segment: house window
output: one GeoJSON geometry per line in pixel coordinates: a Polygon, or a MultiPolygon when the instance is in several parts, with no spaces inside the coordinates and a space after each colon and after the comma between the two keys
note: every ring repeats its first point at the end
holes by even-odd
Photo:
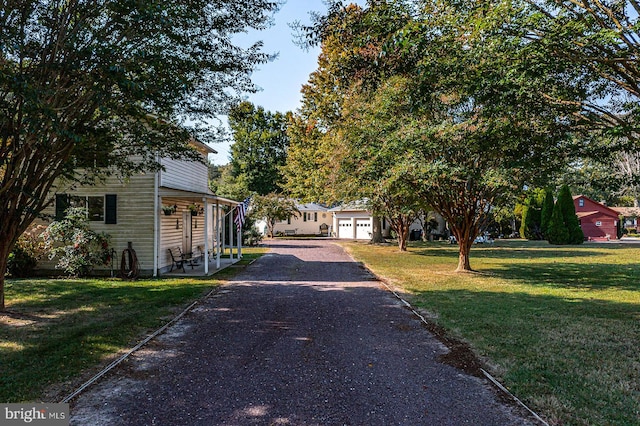
{"type": "Polygon", "coordinates": [[[67,194],[56,194],[56,219],[61,220],[65,215],[66,210],[70,207],[78,207],[87,209],[87,219],[90,221],[103,222],[107,224],[117,224],[117,195],[113,194],[108,194],[104,196],[71,196],[67,194]]]}
{"type": "Polygon", "coordinates": [[[290,226],[291,222],[291,216],[289,216],[287,220],[287,224],[289,224],[290,226]]]}
{"type": "Polygon", "coordinates": [[[88,213],[88,219],[91,221],[100,221],[100,222],[104,221],[104,197],[89,196],[91,197],[86,197],[86,202],[88,213]]]}
{"type": "Polygon", "coordinates": [[[595,224],[597,227],[601,227],[602,226],[602,222],[600,221],[596,221],[595,224]]]}
{"type": "Polygon", "coordinates": [[[314,222],[317,222],[318,220],[318,213],[316,212],[314,212],[314,222]]]}
{"type": "Polygon", "coordinates": [[[306,222],[307,220],[307,214],[305,211],[303,214],[303,221],[306,222]]]}
{"type": "Polygon", "coordinates": [[[584,207],[584,199],[579,199],[578,201],[579,207],[584,207]]]}

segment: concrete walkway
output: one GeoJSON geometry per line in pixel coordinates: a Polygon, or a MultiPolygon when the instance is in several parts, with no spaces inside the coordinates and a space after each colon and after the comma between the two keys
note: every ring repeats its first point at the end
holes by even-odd
{"type": "Polygon", "coordinates": [[[232,284],[223,288],[184,317],[166,332],[73,401],[71,423],[81,425],[449,425],[521,425],[530,423],[510,406],[502,404],[488,383],[436,360],[447,351],[421,324],[413,315],[338,246],[328,241],[269,241],[272,251],[247,268],[232,284]]]}

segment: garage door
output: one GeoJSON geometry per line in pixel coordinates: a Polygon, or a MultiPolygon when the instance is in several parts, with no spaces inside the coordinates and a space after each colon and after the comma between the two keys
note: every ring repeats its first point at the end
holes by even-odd
{"type": "Polygon", "coordinates": [[[339,219],[338,222],[338,238],[349,239],[353,239],[353,230],[352,223],[351,219],[339,219]]]}
{"type": "Polygon", "coordinates": [[[370,239],[372,231],[371,221],[368,219],[356,219],[356,239],[370,239]]]}

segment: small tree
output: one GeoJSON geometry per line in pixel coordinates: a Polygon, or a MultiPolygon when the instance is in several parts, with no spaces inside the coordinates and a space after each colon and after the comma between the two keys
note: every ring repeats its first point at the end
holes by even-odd
{"type": "Polygon", "coordinates": [[[546,188],[545,192],[545,196],[542,207],[541,214],[541,230],[544,237],[547,238],[548,229],[551,219],[553,213],[554,205],[554,200],[552,191],[546,188]]]}
{"type": "Polygon", "coordinates": [[[13,250],[9,255],[8,262],[8,271],[12,277],[26,277],[31,276],[38,262],[44,256],[44,243],[41,235],[45,227],[42,225],[31,225],[20,237],[16,243],[13,250]]]}
{"type": "Polygon", "coordinates": [[[547,230],[547,238],[549,243],[553,244],[558,245],[568,244],[569,236],[568,232],[563,220],[562,215],[560,208],[557,203],[555,203],[547,230]]]}
{"type": "Polygon", "coordinates": [[[543,190],[535,189],[530,191],[530,192],[526,199],[522,208],[522,221],[520,231],[521,236],[530,240],[542,240],[541,212],[544,196],[543,190]]]}
{"type": "Polygon", "coordinates": [[[256,219],[263,219],[266,221],[268,230],[268,237],[273,238],[275,222],[285,220],[292,216],[299,216],[300,212],[297,208],[295,202],[289,199],[285,199],[278,195],[273,193],[262,196],[258,195],[253,198],[253,205],[252,216],[256,219]]]}
{"type": "Polygon", "coordinates": [[[575,211],[575,207],[569,187],[567,185],[563,185],[560,190],[557,203],[560,205],[560,209],[565,226],[569,235],[568,244],[582,244],[584,241],[584,234],[580,226],[580,224],[575,211]]]}
{"type": "Polygon", "coordinates": [[[575,212],[575,208],[571,194],[567,185],[563,185],[560,190],[548,227],[548,239],[551,244],[582,244],[584,240],[584,235],[575,212]]]}
{"type": "Polygon", "coordinates": [[[109,249],[109,235],[102,233],[97,233],[89,228],[86,208],[69,208],[63,220],[51,222],[43,234],[45,245],[45,249],[49,251],[49,259],[58,258],[56,268],[61,269],[71,275],[80,277],[89,275],[95,265],[107,265],[111,260],[111,253],[109,249]]]}

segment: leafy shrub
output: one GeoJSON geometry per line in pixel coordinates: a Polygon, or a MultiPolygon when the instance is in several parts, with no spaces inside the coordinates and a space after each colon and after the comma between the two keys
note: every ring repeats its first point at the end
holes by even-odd
{"type": "Polygon", "coordinates": [[[584,241],[584,235],[578,220],[570,191],[567,185],[562,185],[550,219],[547,232],[548,241],[552,244],[582,244],[584,241]]]}
{"type": "Polygon", "coordinates": [[[56,268],[61,269],[73,276],[87,276],[96,265],[107,265],[111,260],[111,254],[109,248],[110,237],[103,233],[97,233],[88,227],[87,210],[83,208],[69,208],[64,219],[52,222],[47,228],[43,234],[46,247],[49,251],[49,259],[58,258],[56,268]]]}
{"type": "Polygon", "coordinates": [[[31,276],[38,262],[44,256],[44,243],[41,237],[44,227],[40,225],[36,226],[32,226],[20,236],[13,250],[9,255],[7,268],[9,273],[12,277],[26,277],[31,276]]]}

